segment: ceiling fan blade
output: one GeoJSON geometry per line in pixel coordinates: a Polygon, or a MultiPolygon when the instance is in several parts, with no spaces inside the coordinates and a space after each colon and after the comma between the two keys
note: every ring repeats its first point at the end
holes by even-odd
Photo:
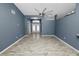
{"type": "Polygon", "coordinates": [[[43,13],[48,9],[46,8],[44,8],[42,12],[43,13]]]}
{"type": "Polygon", "coordinates": [[[55,15],[52,14],[45,14],[45,17],[51,18],[55,15]]]}
{"type": "Polygon", "coordinates": [[[44,13],[52,13],[54,11],[52,10],[48,11],[44,13]]]}
{"type": "Polygon", "coordinates": [[[38,10],[35,8],[34,8],[37,13],[40,13],[39,10],[38,10]]]}

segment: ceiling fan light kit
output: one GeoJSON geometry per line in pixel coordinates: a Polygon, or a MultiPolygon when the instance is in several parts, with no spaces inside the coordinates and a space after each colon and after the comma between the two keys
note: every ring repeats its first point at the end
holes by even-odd
{"type": "Polygon", "coordinates": [[[35,10],[38,14],[38,16],[40,16],[44,17],[45,16],[50,17],[48,16],[53,17],[52,15],[53,13],[52,14],[53,10],[51,10],[47,11],[47,8],[44,8],[43,11],[40,12],[39,10],[35,8],[35,10]]]}

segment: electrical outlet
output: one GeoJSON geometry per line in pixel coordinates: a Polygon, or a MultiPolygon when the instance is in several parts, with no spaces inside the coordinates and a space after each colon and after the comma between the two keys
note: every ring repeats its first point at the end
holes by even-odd
{"type": "Polygon", "coordinates": [[[17,35],[16,38],[17,39],[18,39],[17,35]]]}
{"type": "Polygon", "coordinates": [[[66,39],[66,37],[63,38],[66,39]]]}

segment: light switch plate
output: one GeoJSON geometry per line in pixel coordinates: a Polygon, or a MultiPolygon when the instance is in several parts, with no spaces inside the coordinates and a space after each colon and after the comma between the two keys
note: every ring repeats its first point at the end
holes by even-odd
{"type": "Polygon", "coordinates": [[[16,38],[17,39],[18,39],[17,35],[16,38]]]}
{"type": "Polygon", "coordinates": [[[14,16],[16,14],[15,10],[11,9],[11,12],[14,16]]]}

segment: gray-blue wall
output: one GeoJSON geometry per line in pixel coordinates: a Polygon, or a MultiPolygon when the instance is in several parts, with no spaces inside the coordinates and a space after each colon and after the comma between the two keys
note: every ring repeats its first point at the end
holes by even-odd
{"type": "Polygon", "coordinates": [[[79,38],[76,37],[76,34],[79,34],[79,4],[77,4],[77,8],[76,11],[75,9],[76,13],[69,16],[67,16],[61,19],[57,20],[56,21],[56,26],[55,24],[56,29],[55,27],[56,31],[55,30],[56,34],[55,32],[56,36],[57,36],[66,42],[74,47],[79,50],[79,38]]]}
{"type": "Polygon", "coordinates": [[[25,29],[24,16],[15,5],[10,3],[11,4],[7,3],[0,3],[0,51],[1,51],[16,41],[21,37],[25,35],[25,29]],[[14,15],[11,13],[11,9],[15,10],[16,14],[14,15]]]}
{"type": "Polygon", "coordinates": [[[28,35],[29,34],[29,30],[32,30],[30,29],[29,28],[30,18],[29,20],[26,16],[25,18],[25,34],[28,35]],[[28,22],[29,22],[29,23],[28,24],[28,22]]]}
{"type": "Polygon", "coordinates": [[[53,35],[55,31],[55,20],[53,20],[53,17],[51,21],[49,18],[42,18],[41,23],[42,21],[42,33],[40,34],[45,35],[53,35]]]}
{"type": "MultiPolygon", "coordinates": [[[[42,30],[41,31],[41,35],[53,35],[55,32],[55,22],[54,18],[51,19],[43,17],[42,19],[41,17],[41,26],[42,30]]],[[[28,26],[27,21],[29,21],[31,20],[26,17],[25,21],[26,33],[27,33],[29,29],[26,28],[28,28],[27,24],[28,26]]]]}

